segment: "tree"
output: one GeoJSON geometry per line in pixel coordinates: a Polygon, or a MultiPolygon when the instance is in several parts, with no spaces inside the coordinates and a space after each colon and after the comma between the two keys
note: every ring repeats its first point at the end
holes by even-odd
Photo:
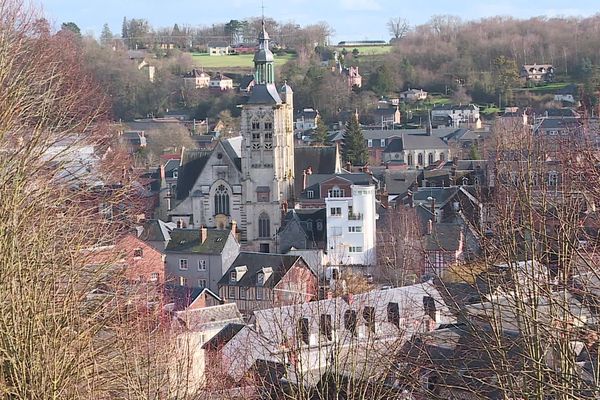
{"type": "Polygon", "coordinates": [[[128,22],[126,17],[123,17],[121,32],[121,36],[123,40],[128,39],[129,35],[128,28],[128,22]]]}
{"type": "Polygon", "coordinates": [[[321,117],[317,117],[317,121],[316,128],[313,135],[312,140],[313,138],[312,143],[316,145],[325,145],[327,141],[328,134],[328,130],[327,126],[321,117]]]}
{"type": "Polygon", "coordinates": [[[109,26],[106,22],[103,26],[102,31],[100,37],[100,44],[103,46],[107,46],[111,44],[114,37],[112,32],[109,26]]]}
{"type": "Polygon", "coordinates": [[[354,48],[352,51],[353,58],[358,58],[359,54],[359,52],[358,48],[354,48]]]}
{"type": "Polygon", "coordinates": [[[394,78],[392,71],[388,65],[385,62],[383,65],[379,66],[373,74],[369,78],[368,84],[369,88],[379,96],[383,96],[388,94],[395,89],[395,85],[394,78]]]}
{"type": "MultiPolygon", "coordinates": [[[[504,96],[506,104],[508,102],[507,96],[518,81],[519,77],[515,59],[509,59],[501,55],[494,60],[494,69],[493,69],[496,91],[499,96],[504,96]]],[[[503,107],[502,106],[499,99],[499,107],[503,107]]]]}
{"type": "Polygon", "coordinates": [[[406,35],[410,28],[408,21],[404,18],[398,17],[390,18],[387,23],[388,30],[395,40],[402,39],[406,35]]]}
{"type": "Polygon", "coordinates": [[[368,160],[368,152],[363,133],[358,121],[356,114],[352,114],[352,115],[346,124],[343,142],[343,150],[344,160],[351,163],[351,165],[360,166],[367,164],[368,160]]]}
{"type": "Polygon", "coordinates": [[[67,30],[73,33],[78,37],[80,38],[81,36],[81,32],[79,27],[73,22],[66,22],[61,24],[61,30],[67,30]]]}

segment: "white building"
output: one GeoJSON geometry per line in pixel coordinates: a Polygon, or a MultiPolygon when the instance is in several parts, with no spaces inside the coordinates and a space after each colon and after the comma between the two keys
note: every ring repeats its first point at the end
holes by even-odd
{"type": "Polygon", "coordinates": [[[376,232],[376,221],[377,217],[376,208],[375,187],[371,185],[366,186],[360,185],[351,185],[352,197],[335,197],[335,192],[332,192],[331,197],[326,198],[327,226],[327,251],[329,259],[332,265],[362,265],[369,266],[374,265],[376,258],[375,240],[376,232]]]}

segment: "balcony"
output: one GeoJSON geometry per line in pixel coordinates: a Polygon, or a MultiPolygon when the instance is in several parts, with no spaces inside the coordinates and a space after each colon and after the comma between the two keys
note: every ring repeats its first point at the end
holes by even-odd
{"type": "Polygon", "coordinates": [[[358,213],[349,213],[348,215],[348,219],[351,220],[362,220],[362,214],[358,213]]]}

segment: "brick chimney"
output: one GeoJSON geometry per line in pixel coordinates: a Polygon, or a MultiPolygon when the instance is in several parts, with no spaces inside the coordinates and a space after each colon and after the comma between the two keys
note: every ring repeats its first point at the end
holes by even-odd
{"type": "Polygon", "coordinates": [[[231,223],[231,232],[235,238],[236,236],[237,238],[237,222],[234,220],[232,220],[231,223]]]}
{"type": "Polygon", "coordinates": [[[208,231],[206,227],[202,226],[200,229],[200,243],[203,244],[207,239],[208,235],[208,231]]]}

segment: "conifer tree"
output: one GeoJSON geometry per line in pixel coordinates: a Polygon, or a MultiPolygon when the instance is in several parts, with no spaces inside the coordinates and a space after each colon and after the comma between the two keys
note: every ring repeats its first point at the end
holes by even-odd
{"type": "Polygon", "coordinates": [[[318,145],[325,145],[327,141],[327,139],[328,131],[327,126],[321,117],[318,117],[315,131],[313,135],[313,144],[318,145]]]}
{"type": "Polygon", "coordinates": [[[344,160],[351,163],[353,165],[365,165],[368,161],[368,153],[363,133],[358,121],[356,114],[353,114],[346,124],[343,142],[343,148],[344,160]]]}
{"type": "Polygon", "coordinates": [[[108,24],[106,22],[103,26],[102,31],[100,37],[100,42],[102,46],[106,46],[106,45],[110,44],[113,38],[113,34],[108,24]]]}

